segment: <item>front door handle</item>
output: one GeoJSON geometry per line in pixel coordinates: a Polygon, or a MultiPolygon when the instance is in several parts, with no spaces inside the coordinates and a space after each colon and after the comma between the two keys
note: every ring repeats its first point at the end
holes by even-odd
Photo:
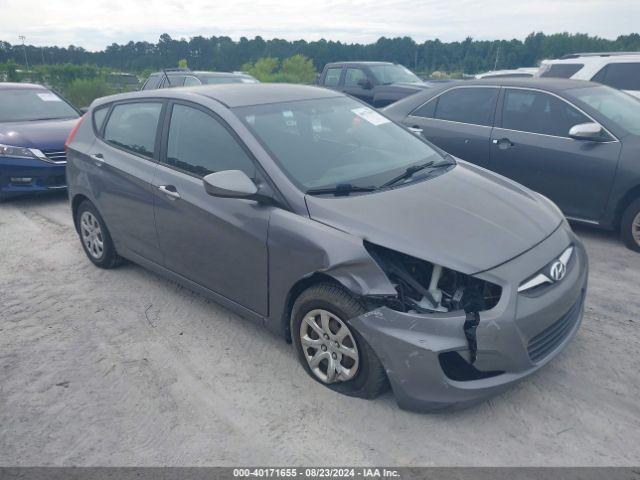
{"type": "Polygon", "coordinates": [[[407,127],[408,130],[413,133],[417,135],[421,135],[423,133],[423,129],[417,126],[413,126],[411,127],[407,127]]]}
{"type": "Polygon", "coordinates": [[[161,185],[157,187],[159,188],[159,190],[163,193],[169,198],[173,200],[177,199],[181,197],[177,190],[175,186],[171,185],[161,185]]]}
{"type": "Polygon", "coordinates": [[[507,138],[502,138],[500,139],[494,139],[493,138],[492,143],[498,146],[498,148],[503,149],[503,150],[508,149],[512,147],[514,147],[514,143],[513,143],[507,138]]]}

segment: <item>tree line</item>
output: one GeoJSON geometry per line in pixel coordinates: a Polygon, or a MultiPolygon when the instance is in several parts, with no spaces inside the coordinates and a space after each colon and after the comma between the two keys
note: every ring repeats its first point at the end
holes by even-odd
{"type": "Polygon", "coordinates": [[[175,66],[184,58],[192,69],[227,71],[238,70],[248,64],[255,65],[258,60],[263,58],[286,59],[300,54],[311,60],[315,69],[320,70],[327,62],[345,60],[377,60],[401,63],[417,72],[428,74],[435,71],[464,73],[469,74],[495,69],[535,66],[544,58],[556,58],[565,54],[586,51],[640,51],[640,33],[623,35],[613,40],[582,34],[561,33],[549,35],[535,31],[522,40],[475,40],[469,37],[463,41],[443,42],[437,39],[418,43],[409,37],[390,38],[382,37],[370,44],[348,43],[321,39],[316,41],[272,39],[266,40],[259,36],[252,39],[242,37],[237,42],[226,36],[196,36],[189,39],[174,39],[168,34],[161,35],[157,43],[131,41],[125,44],[113,44],[100,51],[91,52],[77,46],[59,47],[44,47],[16,44],[0,41],[0,63],[16,63],[23,67],[48,64],[94,65],[129,72],[142,72],[175,66]]]}

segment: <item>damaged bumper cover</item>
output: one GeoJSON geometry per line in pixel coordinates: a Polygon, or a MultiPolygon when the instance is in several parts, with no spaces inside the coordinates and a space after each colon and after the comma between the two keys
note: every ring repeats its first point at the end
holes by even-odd
{"type": "Polygon", "coordinates": [[[498,304],[490,310],[481,312],[471,319],[464,311],[441,313],[403,313],[387,307],[381,307],[350,320],[351,325],[356,328],[377,353],[386,370],[396,399],[400,407],[408,410],[427,411],[445,408],[463,408],[500,393],[544,366],[563,350],[578,329],[582,316],[587,285],[588,265],[586,253],[581,243],[568,227],[559,229],[535,248],[504,264],[477,276],[489,281],[498,282],[503,286],[502,296],[498,304]],[[575,253],[562,280],[545,288],[529,293],[517,293],[519,283],[531,273],[530,269],[532,264],[542,267],[566,249],[568,245],[574,245],[575,253]],[[473,334],[470,339],[470,326],[473,334]]]}

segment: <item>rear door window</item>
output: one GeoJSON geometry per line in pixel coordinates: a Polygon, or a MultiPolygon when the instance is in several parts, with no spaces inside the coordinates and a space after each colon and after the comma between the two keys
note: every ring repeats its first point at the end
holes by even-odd
{"type": "Polygon", "coordinates": [[[246,173],[251,179],[256,177],[256,169],[254,163],[235,138],[219,120],[201,110],[183,105],[177,104],[173,106],[167,143],[167,163],[178,169],[201,177],[214,172],[229,170],[240,170],[246,173]]]}
{"type": "Polygon", "coordinates": [[[584,67],[584,64],[573,64],[559,63],[557,64],[552,64],[545,71],[541,73],[540,77],[561,78],[570,78],[576,73],[584,67]]]}
{"type": "Polygon", "coordinates": [[[542,92],[530,90],[508,89],[505,92],[502,115],[502,127],[506,129],[562,137],[568,137],[569,130],[575,125],[590,122],[590,119],[566,102],[552,95],[542,92]]]}
{"type": "Polygon", "coordinates": [[[201,85],[202,83],[199,79],[193,76],[187,76],[184,81],[184,86],[194,86],[201,85]]]}
{"type": "Polygon", "coordinates": [[[325,74],[324,83],[325,86],[337,86],[339,82],[342,70],[342,67],[337,67],[335,68],[329,68],[325,74]]]}
{"type": "Polygon", "coordinates": [[[438,119],[478,125],[492,126],[499,90],[496,88],[458,88],[447,92],[438,97],[434,118],[438,119]]]}
{"type": "Polygon", "coordinates": [[[594,76],[592,80],[621,90],[640,90],[640,63],[610,63],[594,76]]]}
{"type": "Polygon", "coordinates": [[[155,145],[158,123],[162,109],[162,102],[139,102],[115,105],[105,127],[104,138],[106,142],[140,156],[152,158],[155,152],[155,145]]]}

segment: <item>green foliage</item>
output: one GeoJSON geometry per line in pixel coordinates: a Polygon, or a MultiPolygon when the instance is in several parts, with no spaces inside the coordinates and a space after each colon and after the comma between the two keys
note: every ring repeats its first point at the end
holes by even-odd
{"type": "Polygon", "coordinates": [[[78,107],[86,107],[96,98],[108,95],[115,93],[114,89],[103,78],[91,78],[89,79],[76,79],[72,81],[64,91],[64,95],[70,102],[78,107]]]}
{"type": "Polygon", "coordinates": [[[271,57],[266,57],[258,59],[254,64],[248,63],[243,65],[242,69],[262,82],[312,83],[315,77],[316,71],[312,61],[303,55],[297,54],[280,62],[277,58],[271,57]]]}
{"type": "Polygon", "coordinates": [[[183,58],[178,61],[178,67],[181,68],[185,69],[188,68],[188,64],[187,60],[183,58]]]}

